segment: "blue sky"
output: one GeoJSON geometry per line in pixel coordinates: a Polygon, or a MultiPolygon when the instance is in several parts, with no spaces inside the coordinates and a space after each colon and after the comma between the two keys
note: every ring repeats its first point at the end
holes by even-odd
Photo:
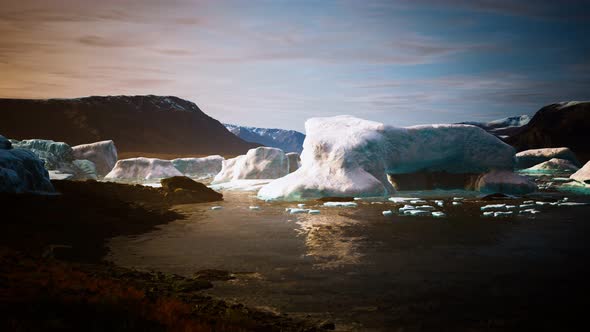
{"type": "Polygon", "coordinates": [[[176,95],[194,101],[207,113],[220,121],[255,126],[303,130],[304,120],[310,117],[349,114],[398,126],[465,121],[484,121],[517,114],[531,114],[545,104],[561,101],[590,99],[590,1],[433,0],[403,1],[163,1],[67,0],[57,1],[3,0],[0,14],[0,96],[33,98],[72,97],[91,95],[140,94],[176,95]]]}

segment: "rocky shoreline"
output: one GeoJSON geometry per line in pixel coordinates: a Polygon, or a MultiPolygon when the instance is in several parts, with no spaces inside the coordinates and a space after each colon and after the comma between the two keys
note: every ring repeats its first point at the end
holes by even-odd
{"type": "Polygon", "coordinates": [[[107,251],[106,241],[114,236],[139,234],[150,230],[157,226],[184,217],[172,209],[175,204],[219,200],[222,196],[202,192],[198,196],[169,183],[162,188],[150,188],[121,184],[94,182],[52,181],[59,195],[1,195],[0,200],[5,210],[14,211],[14,217],[3,218],[0,236],[0,329],[14,331],[45,330],[178,331],[320,331],[334,325],[319,322],[298,320],[282,315],[251,309],[237,303],[230,303],[200,294],[201,290],[213,287],[212,281],[222,282],[233,277],[228,271],[204,270],[189,278],[176,275],[141,272],[115,266],[102,260],[107,251]]]}

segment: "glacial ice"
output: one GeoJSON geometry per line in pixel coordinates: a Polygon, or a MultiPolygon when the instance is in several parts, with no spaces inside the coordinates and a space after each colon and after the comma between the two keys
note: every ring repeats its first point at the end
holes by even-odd
{"type": "Polygon", "coordinates": [[[260,207],[258,206],[249,206],[249,209],[252,210],[260,210],[260,207]]]}
{"type": "Polygon", "coordinates": [[[395,203],[404,203],[413,201],[418,200],[420,199],[418,198],[400,197],[390,197],[388,200],[395,203]]]}
{"type": "Polygon", "coordinates": [[[286,155],[288,159],[288,173],[291,173],[295,171],[300,167],[300,163],[301,159],[299,153],[293,152],[291,152],[286,154],[286,155]]]}
{"type": "Polygon", "coordinates": [[[250,180],[246,179],[247,180],[235,180],[228,182],[219,183],[210,185],[209,187],[214,190],[218,191],[223,190],[233,191],[256,192],[271,181],[271,179],[254,179],[250,180]]]}
{"type": "Polygon", "coordinates": [[[291,208],[287,208],[286,211],[287,212],[290,214],[296,214],[305,213],[309,213],[310,210],[309,209],[291,208]]]}
{"type": "Polygon", "coordinates": [[[518,194],[526,194],[537,190],[537,186],[534,182],[523,176],[518,175],[510,171],[502,170],[501,171],[495,170],[481,176],[477,181],[475,189],[485,193],[495,193],[518,194]]]}
{"type": "Polygon", "coordinates": [[[221,210],[222,208],[222,206],[215,206],[211,207],[211,210],[221,210]]]}
{"type": "Polygon", "coordinates": [[[524,169],[529,168],[554,158],[568,160],[574,165],[579,167],[580,164],[575,155],[569,148],[565,147],[558,148],[550,148],[534,149],[522,151],[516,154],[516,169],[524,169]]]}
{"type": "Polygon", "coordinates": [[[436,200],[434,201],[437,206],[442,207],[444,206],[444,201],[442,200],[436,200]]]}
{"type": "Polygon", "coordinates": [[[38,158],[33,152],[23,149],[13,148],[9,141],[0,135],[0,193],[15,193],[38,192],[53,192],[54,189],[50,181],[48,171],[44,168],[43,161],[38,158]]]}
{"type": "Polygon", "coordinates": [[[96,174],[99,176],[104,176],[110,172],[118,160],[117,150],[113,141],[111,140],[107,140],[93,143],[74,146],[72,147],[73,157],[76,159],[90,160],[95,164],[96,170],[96,174]]]}
{"type": "Polygon", "coordinates": [[[171,161],[159,159],[139,157],[140,158],[134,158],[118,160],[112,170],[105,176],[105,180],[127,182],[143,182],[149,180],[157,180],[177,176],[184,176],[174,166],[171,161]]]}
{"type": "Polygon", "coordinates": [[[580,169],[579,167],[573,164],[570,160],[554,158],[536,165],[532,167],[521,170],[520,172],[526,173],[530,173],[535,174],[535,173],[544,174],[548,174],[562,172],[574,172],[580,169]]]}
{"type": "Polygon", "coordinates": [[[393,211],[391,210],[385,210],[387,211],[382,211],[383,216],[391,216],[393,215],[393,211]]]}
{"type": "Polygon", "coordinates": [[[288,174],[289,168],[289,162],[288,158],[283,151],[277,148],[259,147],[254,149],[250,149],[246,154],[230,159],[223,160],[222,169],[215,177],[212,183],[216,184],[238,180],[249,179],[278,179],[288,174]]]}
{"type": "Polygon", "coordinates": [[[434,211],[433,213],[432,211],[432,216],[436,218],[441,218],[446,217],[446,214],[443,212],[438,211],[434,211]]]}
{"type": "Polygon", "coordinates": [[[541,211],[534,209],[524,209],[526,210],[522,210],[518,213],[523,214],[534,214],[532,215],[540,213],[541,211]]]}
{"type": "Polygon", "coordinates": [[[507,211],[505,212],[501,211],[497,211],[499,212],[494,212],[493,216],[496,217],[501,217],[512,216],[514,214],[513,211],[507,211]]]}
{"type": "Polygon", "coordinates": [[[462,202],[454,201],[452,203],[453,206],[458,206],[462,205],[462,202]]]}
{"type": "Polygon", "coordinates": [[[218,174],[221,170],[224,159],[221,155],[214,155],[200,158],[178,158],[171,161],[174,166],[183,174],[188,177],[201,180],[211,178],[218,174]]]}
{"type": "Polygon", "coordinates": [[[306,123],[306,137],[301,158],[301,167],[296,171],[272,182],[260,190],[258,196],[263,199],[298,200],[330,196],[385,196],[395,191],[388,179],[388,174],[406,174],[418,172],[484,173],[494,169],[512,170],[514,162],[514,149],[494,136],[475,126],[463,125],[433,125],[402,128],[390,126],[349,116],[337,116],[328,118],[311,118],[306,123]]]}
{"type": "Polygon", "coordinates": [[[487,205],[480,207],[480,210],[483,211],[487,211],[497,209],[506,209],[506,204],[490,204],[492,205],[487,205]]]}
{"type": "Polygon", "coordinates": [[[357,203],[351,202],[325,202],[323,205],[323,206],[328,207],[357,207],[358,205],[357,203]]]}
{"type": "Polygon", "coordinates": [[[583,167],[576,172],[570,176],[570,178],[584,184],[590,185],[590,161],[588,161],[583,167]]]}
{"type": "Polygon", "coordinates": [[[404,212],[404,215],[417,216],[431,216],[432,214],[430,211],[415,209],[411,210],[408,210],[404,212]]]}
{"type": "Polygon", "coordinates": [[[308,214],[315,215],[317,215],[321,213],[321,211],[319,210],[310,209],[309,211],[308,209],[308,214]]]}

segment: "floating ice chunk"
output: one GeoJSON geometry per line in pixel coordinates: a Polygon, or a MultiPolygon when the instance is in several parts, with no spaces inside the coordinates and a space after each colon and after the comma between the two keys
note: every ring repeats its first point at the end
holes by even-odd
{"type": "Polygon", "coordinates": [[[292,214],[309,213],[309,210],[307,209],[293,208],[288,209],[288,211],[291,215],[292,214]]]}
{"type": "Polygon", "coordinates": [[[403,207],[399,209],[400,214],[401,213],[405,213],[405,211],[413,210],[416,209],[414,206],[410,205],[404,205],[403,207]]]}
{"type": "Polygon", "coordinates": [[[433,211],[436,209],[432,206],[428,205],[420,205],[422,206],[417,206],[417,209],[426,210],[433,211]]]}
{"type": "Polygon", "coordinates": [[[457,201],[453,201],[452,204],[453,206],[457,206],[462,205],[462,203],[457,201]]]}
{"type": "Polygon", "coordinates": [[[504,212],[500,211],[496,211],[498,212],[494,212],[494,217],[504,217],[513,215],[513,211],[508,211],[504,212]]]}
{"type": "Polygon", "coordinates": [[[305,207],[306,204],[300,203],[302,204],[297,204],[298,207],[301,208],[305,207]]]}
{"type": "Polygon", "coordinates": [[[442,200],[436,200],[434,201],[437,206],[442,207],[444,206],[444,201],[442,200]]]}
{"type": "Polygon", "coordinates": [[[280,149],[269,147],[259,147],[254,149],[250,149],[246,154],[230,159],[223,160],[221,170],[214,178],[213,183],[216,184],[238,180],[251,179],[277,179],[289,174],[289,160],[285,153],[280,149]]]}
{"type": "Polygon", "coordinates": [[[308,209],[308,214],[317,215],[321,213],[321,211],[320,210],[316,210],[310,209],[309,211],[308,209]]]}
{"type": "Polygon", "coordinates": [[[535,202],[536,201],[528,200],[526,201],[524,201],[523,204],[534,204],[535,202]]]}
{"type": "Polygon", "coordinates": [[[571,202],[564,202],[556,204],[559,206],[581,206],[588,205],[588,203],[571,202]]]}
{"type": "Polygon", "coordinates": [[[497,209],[504,209],[506,208],[506,204],[493,204],[489,205],[486,205],[481,207],[480,209],[481,211],[485,211],[497,209]]]}
{"type": "Polygon", "coordinates": [[[215,206],[211,207],[211,210],[221,210],[222,208],[222,206],[215,206]]]}
{"type": "Polygon", "coordinates": [[[514,205],[507,205],[504,207],[508,210],[514,209],[518,207],[514,205]]]}
{"type": "Polygon", "coordinates": [[[519,212],[521,214],[536,214],[540,213],[540,211],[535,209],[526,209],[519,212]]]}
{"type": "Polygon", "coordinates": [[[464,197],[453,197],[453,201],[460,201],[464,200],[464,197]]]}
{"type": "Polygon", "coordinates": [[[393,211],[389,210],[385,210],[387,211],[382,211],[383,216],[389,216],[393,215],[393,211]]]}
{"type": "Polygon", "coordinates": [[[354,197],[353,200],[358,201],[363,199],[360,197],[354,197]]]}
{"type": "Polygon", "coordinates": [[[446,217],[446,214],[442,212],[438,211],[434,211],[433,213],[432,211],[432,216],[436,218],[441,218],[446,217]]]}
{"type": "Polygon", "coordinates": [[[543,206],[545,205],[549,205],[552,203],[550,202],[538,201],[534,203],[537,205],[543,206]]]}
{"type": "Polygon", "coordinates": [[[483,216],[486,217],[492,217],[494,215],[494,211],[485,211],[487,212],[483,212],[483,216]]]}
{"type": "Polygon", "coordinates": [[[535,204],[522,204],[518,207],[521,208],[525,209],[527,208],[531,208],[535,206],[535,204]]]}
{"type": "Polygon", "coordinates": [[[563,197],[561,201],[564,202],[566,202],[570,199],[568,197],[564,197],[564,199],[563,197]]]}
{"type": "Polygon", "coordinates": [[[420,210],[415,209],[413,210],[408,210],[404,212],[405,215],[418,216],[431,216],[431,212],[430,211],[420,210]]]}
{"type": "Polygon", "coordinates": [[[351,202],[325,202],[323,205],[326,207],[357,207],[358,205],[357,203],[351,202]]]}
{"type": "Polygon", "coordinates": [[[419,199],[415,199],[417,200],[412,200],[411,199],[410,204],[423,204],[427,203],[427,201],[419,199]]]}
{"type": "Polygon", "coordinates": [[[395,203],[405,203],[414,200],[419,200],[419,198],[415,198],[401,197],[391,197],[387,200],[394,202],[395,203]]]}
{"type": "Polygon", "coordinates": [[[249,206],[249,209],[252,210],[260,210],[260,207],[258,206],[249,206]]]}

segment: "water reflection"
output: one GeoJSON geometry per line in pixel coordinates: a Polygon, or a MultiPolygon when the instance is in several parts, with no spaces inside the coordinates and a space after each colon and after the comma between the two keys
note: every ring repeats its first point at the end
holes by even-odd
{"type": "Polygon", "coordinates": [[[316,262],[312,266],[317,269],[332,269],[341,267],[345,265],[359,264],[363,255],[359,247],[361,241],[366,240],[365,236],[355,236],[347,235],[347,228],[358,224],[359,222],[343,216],[308,215],[306,216],[301,216],[296,223],[300,226],[296,231],[299,237],[304,237],[307,250],[306,255],[314,258],[316,262]]]}

